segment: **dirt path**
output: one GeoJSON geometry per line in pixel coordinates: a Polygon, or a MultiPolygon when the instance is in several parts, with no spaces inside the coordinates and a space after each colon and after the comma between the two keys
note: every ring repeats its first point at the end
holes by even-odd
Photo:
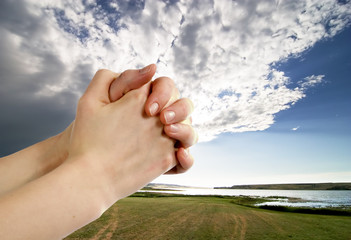
{"type": "Polygon", "coordinates": [[[118,207],[113,207],[111,213],[111,219],[108,224],[107,224],[102,228],[101,228],[99,232],[98,232],[89,240],[109,240],[112,238],[113,234],[117,228],[118,224],[118,207]],[[106,233],[105,237],[102,236],[106,233]]]}
{"type": "Polygon", "coordinates": [[[246,233],[247,229],[247,221],[245,217],[241,216],[239,216],[240,221],[241,225],[240,223],[241,230],[240,228],[241,232],[240,230],[240,240],[244,240],[245,238],[246,233]]]}
{"type": "Polygon", "coordinates": [[[252,213],[255,217],[259,218],[262,222],[266,223],[267,225],[268,226],[276,231],[276,232],[283,233],[285,232],[280,225],[279,225],[274,217],[272,217],[270,213],[264,212],[252,211],[252,213]]]}
{"type": "Polygon", "coordinates": [[[231,234],[231,239],[233,239],[237,240],[237,239],[241,240],[245,239],[246,234],[247,230],[247,218],[239,213],[236,214],[228,214],[228,218],[229,217],[234,220],[234,224],[233,228],[234,228],[232,236],[231,234]]]}
{"type": "Polygon", "coordinates": [[[263,236],[267,239],[288,239],[292,238],[298,240],[315,239],[328,240],[332,239],[339,240],[350,239],[351,231],[349,227],[351,223],[351,218],[340,216],[331,216],[287,213],[248,208],[234,204],[230,200],[213,197],[160,197],[158,198],[128,198],[120,201],[118,205],[114,205],[101,219],[97,221],[95,226],[89,226],[85,229],[81,229],[68,239],[90,239],[97,240],[106,239],[110,240],[115,239],[165,239],[171,240],[186,239],[228,239],[241,240],[245,239],[260,240],[263,236]]]}

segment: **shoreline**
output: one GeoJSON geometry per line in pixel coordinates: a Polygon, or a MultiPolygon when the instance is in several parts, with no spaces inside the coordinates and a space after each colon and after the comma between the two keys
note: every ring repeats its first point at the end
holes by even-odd
{"type": "Polygon", "coordinates": [[[283,211],[277,211],[255,207],[244,206],[258,200],[245,197],[209,196],[189,196],[177,194],[169,194],[140,192],[129,197],[122,199],[110,207],[99,219],[70,235],[65,239],[104,239],[109,236],[113,239],[167,239],[171,240],[186,239],[242,239],[261,240],[263,235],[266,239],[282,239],[313,240],[317,238],[323,240],[328,240],[332,239],[339,240],[349,239],[351,235],[351,217],[333,213],[314,214],[283,211]]]}
{"type": "Polygon", "coordinates": [[[242,206],[247,207],[258,209],[262,209],[283,212],[299,213],[308,214],[328,215],[341,216],[351,216],[351,206],[324,207],[296,207],[292,206],[272,205],[265,205],[264,202],[271,202],[275,201],[279,202],[280,199],[286,199],[290,201],[304,200],[302,199],[292,198],[288,197],[276,196],[262,197],[246,196],[242,195],[238,196],[214,195],[194,195],[180,194],[175,192],[173,193],[165,193],[161,191],[149,190],[145,190],[143,191],[139,191],[128,197],[160,198],[164,197],[187,198],[214,198],[229,199],[231,203],[242,206]]]}
{"type": "Polygon", "coordinates": [[[214,189],[244,189],[249,190],[247,189],[258,190],[351,190],[351,183],[349,182],[338,182],[336,183],[331,182],[327,183],[297,183],[275,184],[258,184],[238,185],[234,185],[230,187],[214,187],[214,189]]]}

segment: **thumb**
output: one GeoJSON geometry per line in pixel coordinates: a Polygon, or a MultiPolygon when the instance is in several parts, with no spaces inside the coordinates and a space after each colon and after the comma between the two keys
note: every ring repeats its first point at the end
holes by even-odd
{"type": "Polygon", "coordinates": [[[142,69],[132,70],[127,70],[122,73],[111,83],[109,91],[109,97],[111,102],[113,102],[119,99],[125,94],[131,90],[140,88],[140,87],[149,82],[152,78],[156,71],[156,65],[154,64],[150,64],[142,69]]]}

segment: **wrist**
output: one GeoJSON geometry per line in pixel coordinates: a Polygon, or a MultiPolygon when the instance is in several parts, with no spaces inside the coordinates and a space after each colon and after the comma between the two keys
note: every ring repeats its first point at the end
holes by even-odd
{"type": "Polygon", "coordinates": [[[87,190],[87,194],[89,194],[92,201],[96,203],[94,205],[101,213],[106,210],[119,199],[116,191],[117,183],[112,181],[111,176],[106,170],[101,162],[96,160],[101,158],[101,156],[95,156],[91,154],[78,154],[80,155],[69,154],[68,158],[65,161],[62,165],[62,167],[71,169],[70,171],[76,172],[74,174],[80,177],[76,178],[84,184],[83,188],[87,190]]]}
{"type": "Polygon", "coordinates": [[[12,194],[8,194],[1,198],[0,211],[2,214],[2,221],[0,218],[0,236],[12,236],[17,239],[26,239],[29,235],[31,239],[55,239],[62,238],[67,235],[100,217],[107,208],[106,202],[99,186],[99,179],[94,175],[89,167],[79,164],[82,162],[77,159],[71,159],[44,176],[35,180],[12,192],[12,194]],[[14,229],[20,229],[20,231],[14,232],[14,229]],[[40,225],[40,231],[37,230],[40,225]]]}
{"type": "Polygon", "coordinates": [[[50,172],[54,169],[61,165],[68,157],[68,150],[72,125],[71,123],[65,130],[57,135],[50,138],[40,143],[38,147],[38,152],[41,156],[38,156],[38,177],[42,176],[50,172]]]}
{"type": "Polygon", "coordinates": [[[68,155],[67,146],[69,142],[69,138],[67,138],[67,129],[62,133],[50,138],[35,144],[20,151],[5,157],[1,159],[0,174],[0,195],[7,193],[43,176],[55,169],[65,161],[68,155]]]}
{"type": "Polygon", "coordinates": [[[38,143],[37,150],[38,154],[37,163],[37,178],[42,176],[50,172],[56,168],[60,165],[67,159],[68,155],[68,151],[64,149],[64,147],[62,143],[62,133],[58,135],[57,135],[46,140],[40,143],[38,143]]]}

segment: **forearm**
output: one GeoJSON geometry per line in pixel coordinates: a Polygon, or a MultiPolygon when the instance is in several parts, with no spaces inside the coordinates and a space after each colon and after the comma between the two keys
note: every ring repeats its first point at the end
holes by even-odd
{"type": "Polygon", "coordinates": [[[0,210],[1,214],[0,223],[0,239],[61,239],[81,227],[98,218],[108,207],[103,200],[105,196],[100,186],[102,185],[101,180],[89,167],[78,165],[75,162],[65,163],[48,174],[23,186],[0,199],[0,210]]]}
{"type": "MultiPolygon", "coordinates": [[[[29,182],[42,176],[51,171],[61,164],[67,158],[67,137],[68,131],[64,131],[58,135],[45,140],[13,154],[0,159],[0,197],[5,194],[29,182]]],[[[65,130],[70,130],[70,127],[65,130]]]]}

